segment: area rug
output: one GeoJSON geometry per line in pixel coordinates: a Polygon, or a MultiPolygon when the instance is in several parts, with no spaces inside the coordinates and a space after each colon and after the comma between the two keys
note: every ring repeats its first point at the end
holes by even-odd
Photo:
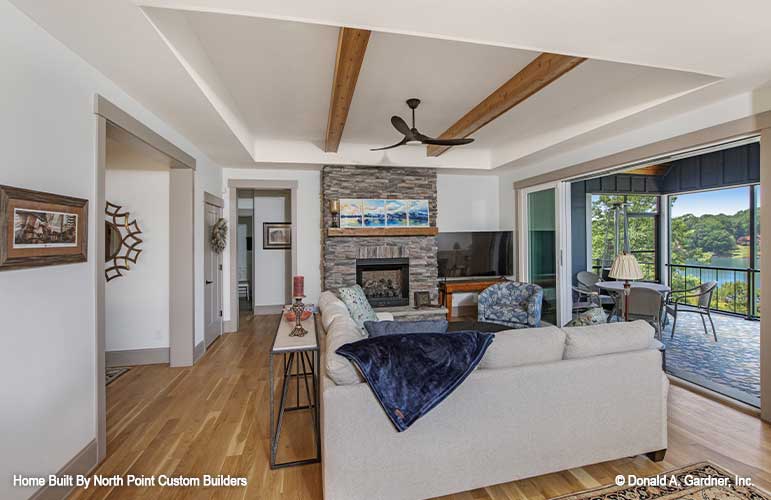
{"type": "Polygon", "coordinates": [[[129,368],[123,367],[118,368],[106,368],[106,386],[113,382],[117,379],[124,374],[129,371],[129,368]]]}
{"type": "MultiPolygon", "coordinates": [[[[753,486],[736,485],[737,476],[709,462],[704,462],[649,477],[636,477],[647,484],[627,484],[620,486],[607,486],[558,497],[561,500],[720,500],[771,500],[769,494],[753,486]]],[[[629,476],[625,475],[623,478],[628,481],[629,476]]],[[[738,476],[740,480],[746,476],[738,476]]]]}

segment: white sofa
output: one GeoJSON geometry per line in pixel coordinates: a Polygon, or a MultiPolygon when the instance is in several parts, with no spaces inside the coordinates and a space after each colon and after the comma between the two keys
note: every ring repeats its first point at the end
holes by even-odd
{"type": "Polygon", "coordinates": [[[498,333],[482,364],[444,401],[402,433],[397,432],[380,407],[367,384],[355,379],[336,378],[346,385],[337,385],[325,370],[343,361],[333,351],[352,333],[352,324],[331,295],[319,299],[328,345],[322,364],[322,459],[324,499],[329,500],[420,499],[434,497],[624,457],[656,453],[659,460],[667,446],[667,404],[668,380],[662,370],[660,344],[652,338],[652,328],[639,322],[572,329],[534,329],[498,333]],[[539,349],[532,339],[542,336],[550,346],[541,349],[540,360],[551,357],[552,361],[522,365],[522,349],[539,349]],[[485,368],[505,364],[508,348],[517,367],[485,368]],[[517,349],[516,334],[530,339],[517,349]],[[554,356],[555,338],[563,340],[554,356]]]}

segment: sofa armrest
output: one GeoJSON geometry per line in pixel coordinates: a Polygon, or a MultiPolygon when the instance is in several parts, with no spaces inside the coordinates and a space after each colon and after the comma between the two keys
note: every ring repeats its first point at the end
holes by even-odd
{"type": "Polygon", "coordinates": [[[376,312],[379,321],[393,321],[394,317],[392,313],[388,312],[376,312]]]}

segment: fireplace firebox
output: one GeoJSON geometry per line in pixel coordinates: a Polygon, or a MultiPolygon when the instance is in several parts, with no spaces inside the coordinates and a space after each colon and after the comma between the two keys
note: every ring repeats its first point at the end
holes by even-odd
{"type": "Polygon", "coordinates": [[[356,281],[362,288],[368,300],[373,307],[409,306],[409,258],[387,258],[385,259],[356,259],[356,281]]]}

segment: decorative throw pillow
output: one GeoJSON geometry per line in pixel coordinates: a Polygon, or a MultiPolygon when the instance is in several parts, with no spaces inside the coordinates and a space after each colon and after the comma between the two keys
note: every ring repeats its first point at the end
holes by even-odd
{"type": "Polygon", "coordinates": [[[421,333],[446,333],[448,329],[448,324],[447,320],[443,319],[439,320],[394,321],[366,321],[364,325],[370,337],[371,338],[386,335],[421,333]]]}
{"type": "Polygon", "coordinates": [[[377,316],[365,296],[363,289],[358,284],[353,286],[340,288],[338,291],[339,298],[344,302],[350,313],[355,323],[363,330],[365,321],[378,321],[377,316]]]}
{"type": "Polygon", "coordinates": [[[600,307],[595,307],[579,314],[568,323],[565,327],[586,326],[597,324],[602,324],[607,322],[607,316],[604,310],[600,307]]]}

